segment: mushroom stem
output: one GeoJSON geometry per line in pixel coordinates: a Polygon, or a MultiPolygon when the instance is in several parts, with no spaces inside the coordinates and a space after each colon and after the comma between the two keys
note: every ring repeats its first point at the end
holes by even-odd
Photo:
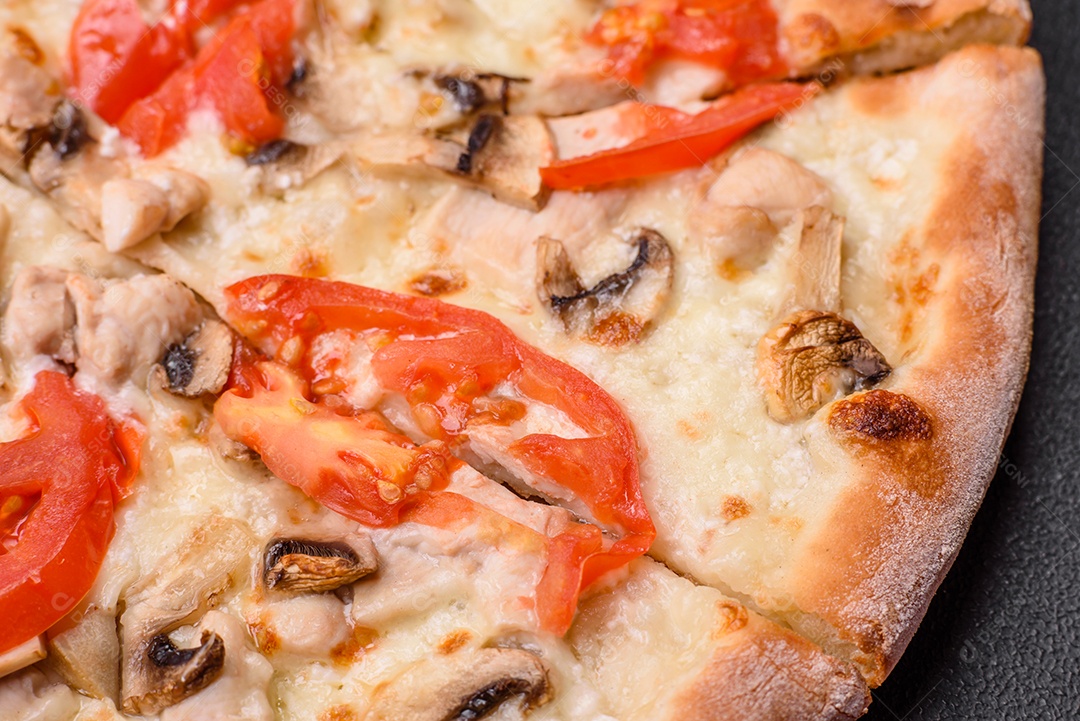
{"type": "Polygon", "coordinates": [[[787,310],[800,310],[813,309],[835,313],[840,312],[841,300],[841,254],[845,220],[820,206],[813,206],[799,212],[792,224],[800,235],[791,263],[791,269],[793,289],[787,305],[787,310]]]}

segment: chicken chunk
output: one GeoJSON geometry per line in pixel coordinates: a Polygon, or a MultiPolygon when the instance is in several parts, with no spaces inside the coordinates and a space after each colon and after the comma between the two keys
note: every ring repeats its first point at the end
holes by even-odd
{"type": "Polygon", "coordinates": [[[4,316],[2,339],[16,364],[39,355],[48,355],[59,361],[70,364],[76,361],[76,353],[74,333],[75,310],[66,291],[67,272],[54,268],[31,266],[21,271],[15,278],[10,302],[4,316]]]}
{"type": "Polygon", "coordinates": [[[138,276],[128,280],[102,284],[82,275],[74,274],[67,280],[67,288],[76,309],[76,345],[78,349],[77,369],[111,385],[130,377],[140,382],[169,346],[183,340],[203,318],[193,292],[166,275],[138,276]]]}
{"type": "Polygon", "coordinates": [[[701,201],[692,208],[688,221],[689,240],[702,246],[707,255],[726,270],[752,270],[765,260],[776,244],[780,231],[791,223],[804,209],[816,206],[827,208],[832,205],[832,193],[821,178],[783,155],[759,148],[752,148],[735,157],[711,184],[701,201]]]}
{"type": "Polygon", "coordinates": [[[787,225],[799,211],[812,206],[831,207],[832,193],[823,179],[784,155],[760,148],[750,148],[732,160],[709,189],[702,206],[697,212],[708,213],[710,208],[743,206],[759,209],[766,213],[773,224],[779,228],[787,225]]]}

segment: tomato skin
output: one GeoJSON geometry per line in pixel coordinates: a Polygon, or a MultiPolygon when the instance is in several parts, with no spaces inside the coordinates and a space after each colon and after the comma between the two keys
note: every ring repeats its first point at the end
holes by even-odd
{"type": "Polygon", "coordinates": [[[292,39],[297,30],[295,18],[295,0],[262,0],[241,11],[249,20],[268,70],[271,83],[277,87],[284,87],[293,73],[294,55],[292,47],[292,39]]]}
{"type": "Polygon", "coordinates": [[[557,161],[540,171],[544,184],[553,189],[578,189],[592,187],[700,166],[755,129],[786,111],[798,107],[821,88],[816,84],[778,83],[746,87],[716,101],[707,109],[696,115],[690,116],[668,108],[653,108],[649,116],[661,119],[641,137],[622,147],[605,150],[585,156],[557,161]]]}
{"type": "Polygon", "coordinates": [[[114,532],[113,515],[114,498],[124,494],[137,470],[137,460],[126,457],[124,450],[133,439],[119,439],[99,397],[77,390],[65,374],[45,370],[37,375],[34,388],[21,400],[21,408],[31,420],[34,429],[27,437],[0,445],[0,499],[35,496],[38,500],[21,527],[15,547],[0,553],[0,613],[6,622],[0,625],[0,654],[43,632],[63,617],[91,589],[114,532]]]}
{"type": "MultiPolygon", "coordinates": [[[[468,433],[468,424],[480,415],[476,404],[502,382],[510,382],[524,397],[559,408],[584,431],[585,438],[571,439],[542,434],[527,435],[513,443],[507,450],[530,470],[572,491],[596,520],[620,537],[606,549],[600,527],[587,524],[545,540],[547,567],[537,591],[537,610],[544,628],[560,635],[570,626],[580,591],[601,576],[646,553],[656,534],[640,492],[634,429],[614,399],[583,374],[521,341],[504,324],[488,314],[429,299],[409,297],[344,283],[284,276],[260,276],[225,289],[228,320],[261,351],[296,369],[314,384],[329,379],[328,371],[294,349],[309,348],[320,335],[337,332],[374,333],[379,340],[372,356],[372,370],[383,389],[402,394],[420,419],[419,408],[435,414],[439,421],[424,430],[451,447],[468,433]]],[[[402,504],[399,518],[453,528],[462,504],[445,493],[418,493],[402,504]]],[[[251,387],[250,373],[238,373],[235,380],[251,387]]],[[[312,468],[297,460],[307,454],[293,456],[295,466],[312,468]]],[[[232,413],[239,423],[243,414],[232,413]]]]}
{"type": "Polygon", "coordinates": [[[135,0],[88,0],[81,9],[74,24],[69,43],[72,83],[75,96],[111,124],[116,124],[133,103],[156,90],[191,55],[190,39],[185,30],[167,18],[151,27],[147,26],[135,0]]]}
{"type": "Polygon", "coordinates": [[[784,77],[790,70],[779,54],[779,19],[768,0],[642,0],[636,3],[617,6],[605,12],[585,37],[589,42],[608,47],[609,70],[637,85],[642,83],[650,67],[667,58],[690,60],[723,70],[735,87],[756,81],[784,77]]]}

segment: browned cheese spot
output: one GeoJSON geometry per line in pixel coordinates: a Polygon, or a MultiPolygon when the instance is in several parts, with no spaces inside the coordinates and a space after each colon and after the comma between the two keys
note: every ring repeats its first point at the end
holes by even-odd
{"type": "Polygon", "coordinates": [[[587,336],[590,341],[599,345],[617,347],[640,341],[646,329],[646,325],[634,316],[626,314],[615,312],[599,320],[595,326],[591,328],[587,336]]]}
{"type": "Polygon", "coordinates": [[[8,31],[10,34],[13,47],[20,56],[34,65],[40,65],[44,62],[45,56],[40,47],[30,33],[21,27],[9,27],[8,31]]]}
{"type": "Polygon", "coordinates": [[[832,409],[828,421],[829,427],[842,436],[873,442],[929,441],[933,434],[931,417],[914,400],[905,395],[883,390],[876,390],[837,402],[832,409]]]}
{"type": "Polygon", "coordinates": [[[465,275],[460,270],[433,268],[418,275],[409,282],[409,289],[416,294],[428,297],[439,297],[459,292],[467,288],[467,281],[465,275]]]}
{"type": "Polygon", "coordinates": [[[326,250],[321,248],[302,245],[293,255],[289,266],[292,273],[309,278],[321,278],[329,275],[329,256],[326,250]]]}
{"type": "Polygon", "coordinates": [[[376,630],[358,625],[354,630],[351,637],[331,650],[331,658],[337,666],[349,666],[359,661],[365,653],[374,647],[378,639],[379,635],[376,630]]]}
{"type": "Polygon", "coordinates": [[[734,521],[748,516],[752,510],[752,506],[742,497],[735,495],[728,495],[723,500],[721,506],[721,513],[724,519],[728,521],[734,521]]]}
{"type": "Polygon", "coordinates": [[[359,717],[356,711],[350,705],[338,705],[330,707],[319,713],[317,717],[317,721],[359,721],[359,717]]]}
{"type": "Polygon", "coordinates": [[[808,59],[835,51],[840,46],[840,37],[838,31],[827,18],[815,13],[808,13],[797,16],[784,28],[784,36],[790,45],[795,56],[808,59]]]}
{"type": "Polygon", "coordinates": [[[266,612],[262,611],[254,622],[248,622],[249,631],[256,644],[257,648],[265,655],[272,655],[281,648],[281,639],[272,629],[267,621],[266,612]]]}
{"type": "Polygon", "coordinates": [[[472,638],[472,633],[467,630],[460,629],[450,633],[440,641],[437,647],[438,653],[445,655],[451,654],[467,645],[472,638]]]}
{"type": "Polygon", "coordinates": [[[734,601],[725,599],[717,602],[718,622],[712,633],[712,639],[718,639],[728,634],[739,631],[747,625],[749,618],[746,608],[734,601]]]}

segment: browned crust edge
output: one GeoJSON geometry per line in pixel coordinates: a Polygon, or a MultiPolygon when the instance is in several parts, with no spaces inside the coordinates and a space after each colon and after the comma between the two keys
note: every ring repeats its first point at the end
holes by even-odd
{"type": "Polygon", "coordinates": [[[776,0],[781,21],[784,53],[797,75],[817,73],[827,76],[848,73],[861,75],[890,72],[931,64],[950,52],[973,43],[1024,45],[1030,34],[1032,16],[1028,0],[925,0],[921,3],[911,0],[776,0]]]}
{"type": "Polygon", "coordinates": [[[766,721],[780,719],[839,721],[858,718],[864,714],[871,700],[869,692],[857,670],[852,666],[825,655],[818,647],[796,634],[740,607],[739,612],[732,617],[732,624],[741,626],[727,634],[700,674],[686,685],[673,699],[666,717],[670,721],[766,721]]]}
{"type": "Polygon", "coordinates": [[[896,95],[914,103],[928,123],[936,118],[960,128],[959,140],[948,150],[932,212],[912,238],[924,264],[939,263],[942,272],[914,325],[914,345],[885,389],[913,399],[925,417],[894,396],[858,399],[875,411],[852,424],[851,399],[822,410],[810,431],[823,439],[826,452],[850,459],[851,479],[819,533],[805,545],[796,567],[795,602],[801,612],[792,619],[793,626],[832,652],[857,662],[871,687],[881,684],[900,658],[959,549],[996,468],[1003,443],[1018,406],[1028,366],[1032,328],[1044,126],[1045,82],[1040,58],[1033,49],[973,47],[947,57],[938,67],[874,83],[895,83],[896,95]]]}

